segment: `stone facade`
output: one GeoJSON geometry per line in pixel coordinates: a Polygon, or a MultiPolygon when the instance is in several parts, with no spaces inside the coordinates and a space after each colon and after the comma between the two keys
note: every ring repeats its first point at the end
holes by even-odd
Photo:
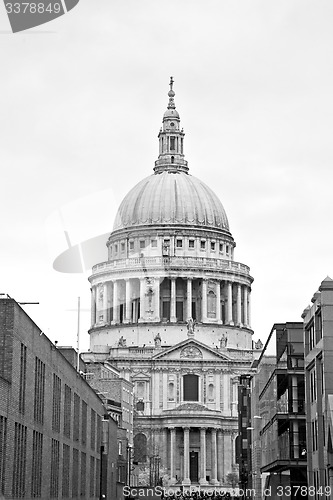
{"type": "Polygon", "coordinates": [[[201,181],[190,175],[184,155],[184,133],[174,101],[173,81],[171,79],[168,106],[159,135],[159,156],[152,175],[133,188],[120,205],[113,230],[107,242],[109,261],[95,265],[90,278],[92,296],[91,307],[90,351],[84,357],[91,362],[108,362],[117,367],[122,377],[134,383],[134,474],[142,478],[147,467],[158,460],[159,474],[167,484],[204,484],[226,485],[226,475],[237,470],[235,462],[235,440],[237,433],[237,387],[240,375],[249,372],[253,360],[251,318],[251,286],[253,279],[247,266],[234,260],[235,244],[223,206],[215,194],[201,181]]]}

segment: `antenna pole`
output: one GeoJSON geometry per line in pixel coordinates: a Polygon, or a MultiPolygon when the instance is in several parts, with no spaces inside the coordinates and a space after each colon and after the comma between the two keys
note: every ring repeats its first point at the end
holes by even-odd
{"type": "Polygon", "coordinates": [[[77,336],[77,369],[78,373],[80,371],[79,364],[80,359],[79,356],[80,338],[80,297],[78,297],[78,317],[77,336]]]}

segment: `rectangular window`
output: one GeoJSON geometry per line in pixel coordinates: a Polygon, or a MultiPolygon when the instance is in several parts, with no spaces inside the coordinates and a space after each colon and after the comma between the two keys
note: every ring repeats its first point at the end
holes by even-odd
{"type": "Polygon", "coordinates": [[[156,248],[157,246],[157,240],[151,240],[151,246],[152,248],[156,248]]]}
{"type": "Polygon", "coordinates": [[[42,423],[43,421],[44,392],[45,376],[45,365],[40,359],[36,357],[35,362],[35,393],[34,404],[34,417],[37,422],[42,423]]]}
{"type": "Polygon", "coordinates": [[[42,461],[43,439],[43,435],[37,431],[33,431],[32,459],[32,470],[31,493],[31,498],[41,498],[42,476],[42,461]]]}
{"type": "Polygon", "coordinates": [[[81,437],[82,445],[86,446],[87,430],[87,406],[86,402],[82,400],[82,419],[81,437]]]}
{"type": "Polygon", "coordinates": [[[86,493],[86,453],[82,452],[81,453],[81,476],[80,485],[81,493],[81,497],[85,497],[86,493]]]}
{"type": "Polygon", "coordinates": [[[183,379],[184,391],[184,401],[198,401],[198,393],[199,395],[198,386],[198,381],[199,379],[197,375],[189,374],[188,375],[184,375],[183,379]]]}
{"type": "Polygon", "coordinates": [[[59,433],[60,431],[60,424],[61,402],[61,379],[55,374],[53,374],[53,389],[52,412],[52,430],[59,433]]]}
{"type": "Polygon", "coordinates": [[[229,254],[229,245],[226,245],[226,254],[229,254]]]}
{"type": "Polygon", "coordinates": [[[64,435],[69,438],[70,438],[71,426],[71,388],[67,385],[65,385],[64,407],[64,435]]]}
{"type": "Polygon", "coordinates": [[[25,401],[26,385],[26,381],[27,359],[27,347],[23,344],[21,343],[20,367],[20,371],[19,392],[19,413],[24,414],[25,410],[25,401]]]}
{"type": "Polygon", "coordinates": [[[140,240],[140,249],[144,249],[145,247],[145,240],[140,240]]]}
{"type": "Polygon", "coordinates": [[[130,250],[134,250],[134,241],[130,241],[129,244],[129,246],[130,250]]]}
{"type": "Polygon", "coordinates": [[[222,254],[223,252],[223,243],[220,243],[219,246],[219,250],[222,254]]]}
{"type": "Polygon", "coordinates": [[[204,250],[206,247],[206,242],[205,241],[201,241],[200,246],[201,250],[204,250]]]}
{"type": "Polygon", "coordinates": [[[92,408],[91,411],[91,449],[94,450],[95,450],[95,444],[96,426],[96,414],[94,410],[92,408]]]}
{"type": "Polygon", "coordinates": [[[173,151],[175,150],[175,137],[170,137],[170,150],[173,151]]]}
{"type": "Polygon", "coordinates": [[[115,254],[117,254],[118,250],[118,244],[115,244],[114,247],[115,254]]]}
{"type": "Polygon", "coordinates": [[[45,365],[37,356],[35,359],[35,381],[34,404],[34,419],[37,423],[44,424],[44,407],[45,385],[45,365]]]}
{"type": "Polygon", "coordinates": [[[215,251],[215,242],[211,242],[211,250],[214,251],[215,251]]]}
{"type": "Polygon", "coordinates": [[[182,248],[183,246],[183,241],[181,239],[177,239],[176,242],[176,247],[178,248],[182,248]]]}
{"type": "Polygon", "coordinates": [[[6,447],[7,425],[7,420],[4,416],[0,416],[0,491],[4,491],[5,481],[5,467],[6,447]]]}
{"type": "Polygon", "coordinates": [[[125,244],[123,241],[121,244],[121,252],[124,252],[125,250],[125,244]]]}
{"type": "Polygon", "coordinates": [[[27,439],[27,428],[21,424],[15,423],[14,450],[13,475],[12,492],[12,496],[16,498],[23,498],[25,495],[26,457],[27,439]]]}
{"type": "Polygon", "coordinates": [[[101,417],[98,415],[96,415],[97,425],[97,431],[96,446],[96,450],[99,454],[100,451],[99,446],[100,448],[101,436],[101,417]]]}
{"type": "Polygon", "coordinates": [[[96,498],[100,498],[100,460],[98,459],[96,459],[96,468],[95,479],[96,477],[95,483],[96,489],[95,494],[96,498]]]}
{"type": "Polygon", "coordinates": [[[93,497],[94,497],[95,489],[95,459],[92,455],[90,458],[90,496],[93,497]]]}
{"type": "Polygon", "coordinates": [[[74,395],[74,405],[73,426],[73,440],[75,441],[79,441],[80,431],[80,398],[75,392],[74,395]]]}
{"type": "Polygon", "coordinates": [[[78,491],[79,471],[79,452],[77,449],[73,448],[73,456],[72,477],[72,498],[77,498],[78,496],[78,491]]]}
{"type": "Polygon", "coordinates": [[[69,484],[70,462],[70,447],[64,443],[63,448],[63,460],[62,481],[62,497],[64,498],[68,498],[70,493],[69,488],[69,484]]]}
{"type": "Polygon", "coordinates": [[[51,448],[51,467],[50,490],[50,498],[58,498],[59,494],[59,473],[60,451],[60,445],[58,440],[52,439],[51,448]]]}
{"type": "Polygon", "coordinates": [[[189,248],[194,248],[194,240],[189,240],[188,244],[189,248]]]}

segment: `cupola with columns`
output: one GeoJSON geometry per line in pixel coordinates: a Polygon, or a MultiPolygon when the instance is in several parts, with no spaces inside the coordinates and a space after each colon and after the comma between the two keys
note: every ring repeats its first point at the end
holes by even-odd
{"type": "Polygon", "coordinates": [[[200,180],[190,174],[184,155],[184,132],[180,125],[180,118],[175,106],[173,82],[171,77],[168,106],[163,118],[163,125],[159,133],[159,155],[154,168],[154,173],[137,184],[125,197],[118,210],[112,232],[107,242],[108,252],[108,261],[95,265],[90,279],[92,290],[92,323],[90,331],[92,345],[116,345],[121,333],[128,345],[153,344],[153,338],[160,333],[163,345],[172,345],[188,335],[188,321],[193,321],[195,337],[219,348],[221,336],[227,337],[228,347],[235,349],[252,349],[252,333],[250,321],[250,297],[252,278],[246,265],[234,261],[235,242],[230,231],[226,213],[216,194],[200,180]]]}

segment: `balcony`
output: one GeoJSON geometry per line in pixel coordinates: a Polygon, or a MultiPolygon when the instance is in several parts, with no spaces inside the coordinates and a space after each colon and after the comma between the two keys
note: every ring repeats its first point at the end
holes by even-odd
{"type": "Polygon", "coordinates": [[[125,269],[140,269],[144,270],[153,269],[162,269],[169,270],[182,268],[186,269],[201,270],[212,270],[241,273],[246,276],[249,276],[250,268],[244,264],[228,260],[200,257],[181,257],[177,256],[173,257],[163,257],[137,257],[108,261],[95,265],[92,269],[93,274],[101,273],[125,269]]]}

